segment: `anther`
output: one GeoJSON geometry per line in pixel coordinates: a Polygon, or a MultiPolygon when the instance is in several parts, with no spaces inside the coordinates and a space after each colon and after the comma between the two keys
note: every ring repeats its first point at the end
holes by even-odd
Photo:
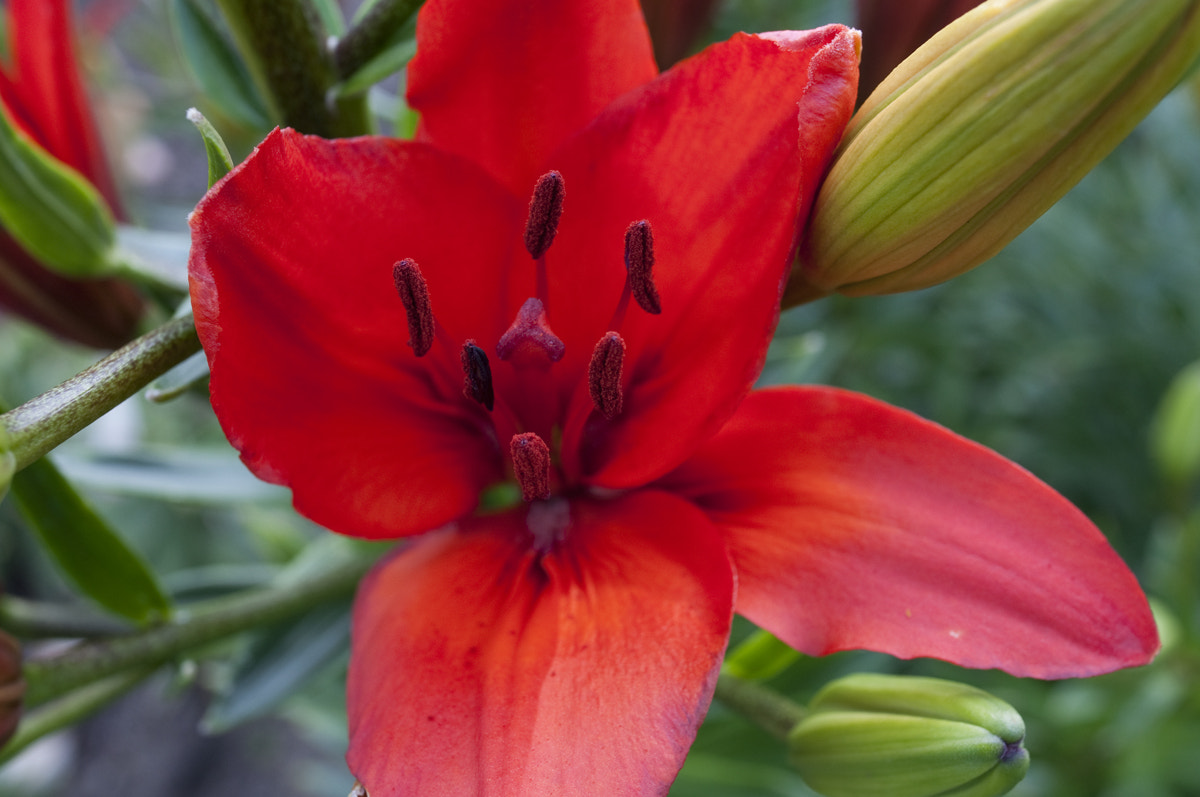
{"type": "Polygon", "coordinates": [[[623,405],[623,396],[621,388],[621,377],[626,346],[624,341],[618,333],[610,331],[603,336],[595,347],[589,367],[588,374],[589,393],[596,409],[608,420],[614,419],[621,413],[623,405]]]}
{"type": "Polygon", "coordinates": [[[652,229],[648,220],[640,220],[630,224],[625,233],[625,262],[630,290],[635,300],[642,309],[649,313],[657,315],[662,312],[658,293],[653,281],[652,272],[654,261],[652,229]]]}
{"type": "Polygon", "coordinates": [[[543,256],[555,238],[559,221],[562,214],[564,195],[564,180],[558,171],[550,171],[541,177],[536,184],[530,204],[524,239],[525,245],[532,258],[537,259],[543,256]]]}
{"type": "Polygon", "coordinates": [[[530,298],[522,305],[514,322],[497,343],[496,351],[499,358],[515,365],[538,364],[548,365],[561,359],[565,352],[565,345],[549,328],[543,303],[539,299],[530,298]]]}
{"type": "Polygon", "coordinates": [[[475,341],[469,339],[464,343],[461,351],[460,358],[464,374],[464,383],[463,392],[466,397],[475,401],[484,406],[487,410],[492,411],[494,407],[494,391],[491,371],[489,361],[484,350],[477,345],[475,341]]]}
{"type": "Polygon", "coordinates": [[[435,333],[434,319],[427,285],[415,261],[408,259],[404,259],[394,264],[393,275],[395,286],[406,311],[410,338],[408,342],[418,357],[422,356],[428,352],[432,345],[435,333]]]}
{"type": "Polygon", "coordinates": [[[523,498],[526,502],[548,498],[550,494],[550,453],[549,448],[542,438],[534,432],[514,435],[510,443],[510,450],[517,482],[521,487],[523,498]]]}

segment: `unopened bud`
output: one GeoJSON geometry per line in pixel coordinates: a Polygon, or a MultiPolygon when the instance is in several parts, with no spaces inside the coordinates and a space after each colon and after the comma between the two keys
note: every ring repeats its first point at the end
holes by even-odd
{"type": "Polygon", "coordinates": [[[1154,420],[1150,442],[1152,455],[1161,472],[1172,485],[1181,489],[1188,488],[1200,478],[1200,362],[1195,362],[1185,368],[1173,379],[1158,409],[1154,420]]]}
{"type": "Polygon", "coordinates": [[[928,287],[953,277],[989,259],[1058,200],[1134,128],[1200,57],[1200,0],[1158,0],[1149,4],[1124,0],[990,0],[951,23],[897,67],[864,104],[851,121],[813,209],[809,231],[784,302],[793,304],[832,291],[855,295],[891,293],[928,287]]]}
{"type": "Polygon", "coordinates": [[[808,714],[789,735],[791,760],[810,787],[828,797],[851,797],[886,794],[892,797],[992,797],[1008,792],[1024,777],[1029,765],[1028,752],[1023,748],[1024,722],[1010,705],[976,688],[940,679],[863,674],[840,679],[823,688],[811,702],[808,714]]]}
{"type": "Polygon", "coordinates": [[[16,640],[4,632],[0,630],[0,748],[4,745],[15,732],[20,718],[23,697],[25,690],[25,683],[22,677],[20,647],[16,640]]]}

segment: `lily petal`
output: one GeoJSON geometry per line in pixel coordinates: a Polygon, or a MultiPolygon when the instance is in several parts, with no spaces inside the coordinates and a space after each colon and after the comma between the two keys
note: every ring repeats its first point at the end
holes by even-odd
{"type": "Polygon", "coordinates": [[[482,409],[463,399],[460,351],[439,343],[421,360],[409,348],[405,311],[392,280],[393,263],[411,257],[424,267],[435,316],[457,346],[469,336],[497,338],[503,322],[495,305],[509,240],[520,230],[520,205],[472,164],[418,144],[378,138],[329,141],[278,130],[201,202],[192,218],[191,280],[194,311],[212,370],[211,393],[226,434],[257,476],[292,488],[296,507],[315,521],[345,533],[371,537],[390,537],[426,531],[474,509],[480,489],[503,475],[499,447],[483,433],[482,409]]]}
{"type": "Polygon", "coordinates": [[[863,647],[903,657],[929,656],[976,668],[999,668],[1016,675],[1055,678],[1090,675],[1148,662],[1159,647],[1154,621],[1134,576],[1086,517],[1044,483],[997,454],[910,413],[857,394],[829,388],[791,388],[752,393],[729,425],[664,484],[691,496],[725,531],[739,576],[738,612],[810,655],[863,647]]]}
{"type": "Polygon", "coordinates": [[[609,0],[582,2],[548,2],[541,0],[492,0],[486,4],[464,0],[429,0],[418,14],[418,52],[408,68],[408,102],[422,114],[421,138],[441,148],[475,160],[526,202],[548,154],[567,137],[582,128],[615,98],[657,76],[650,40],[637,0],[609,0]]]}
{"type": "Polygon", "coordinates": [[[8,28],[12,41],[13,77],[0,81],[0,97],[27,133],[50,153],[85,176],[101,193],[119,219],[124,217],[81,77],[71,25],[71,9],[68,0],[10,0],[8,28]]]}
{"type": "Polygon", "coordinates": [[[608,502],[544,502],[518,512],[470,520],[460,530],[439,532],[420,539],[377,567],[361,586],[356,605],[348,696],[351,736],[348,765],[373,797],[408,795],[536,797],[558,794],[616,797],[664,794],[678,771],[711,698],[731,619],[733,583],[730,565],[718,533],[701,512],[682,500],[664,493],[639,492],[608,502]],[[565,537],[543,556],[533,550],[530,525],[538,536],[570,511],[565,537]]]}
{"type": "Polygon", "coordinates": [[[546,255],[550,284],[549,321],[569,345],[563,374],[583,374],[595,343],[607,332],[624,283],[624,232],[631,221],[650,220],[654,237],[654,276],[663,310],[652,316],[631,305],[620,332],[627,342],[624,411],[611,423],[590,410],[590,400],[579,379],[567,385],[575,404],[564,433],[564,468],[594,484],[617,488],[642,484],[669,471],[727,420],[756,378],[777,319],[779,291],[789,265],[797,229],[852,109],[856,85],[857,33],[840,25],[811,31],[737,36],[677,65],[654,82],[621,98],[547,163],[565,176],[567,200],[557,239],[546,255]],[[578,450],[585,419],[590,450],[578,450]]]}

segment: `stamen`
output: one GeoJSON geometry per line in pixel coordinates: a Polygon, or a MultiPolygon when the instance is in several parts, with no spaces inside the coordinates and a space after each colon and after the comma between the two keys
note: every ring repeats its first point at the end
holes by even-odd
{"type": "Polygon", "coordinates": [[[648,220],[640,220],[630,224],[625,235],[625,262],[630,290],[638,305],[647,312],[656,315],[662,312],[658,293],[652,278],[652,272],[654,261],[652,229],[648,220]]]}
{"type": "Polygon", "coordinates": [[[550,494],[550,453],[549,448],[542,438],[534,432],[514,435],[510,443],[510,451],[513,462],[516,479],[521,488],[523,497],[526,502],[548,498],[550,494]]]}
{"type": "Polygon", "coordinates": [[[595,347],[589,367],[588,376],[589,392],[595,407],[606,419],[613,420],[621,413],[623,405],[623,396],[621,388],[621,380],[623,363],[626,347],[624,340],[618,333],[610,331],[602,337],[595,347]]]}
{"type": "Polygon", "coordinates": [[[494,407],[494,390],[490,365],[486,354],[483,349],[478,346],[474,340],[470,339],[464,343],[461,351],[460,358],[464,374],[464,383],[463,392],[466,397],[475,401],[492,411],[494,407]]]}
{"type": "Polygon", "coordinates": [[[564,180],[558,171],[551,171],[538,179],[530,204],[524,239],[525,246],[533,259],[541,258],[553,242],[562,213],[564,196],[564,180]]]}
{"type": "Polygon", "coordinates": [[[406,311],[410,338],[408,342],[418,357],[425,355],[431,347],[435,336],[435,324],[427,285],[415,261],[408,259],[404,259],[394,264],[393,275],[395,286],[406,311]]]}
{"type": "Polygon", "coordinates": [[[515,321],[499,340],[496,350],[498,358],[516,365],[539,364],[547,365],[560,360],[565,352],[565,345],[549,328],[543,303],[539,299],[529,298],[522,306],[515,321]]]}

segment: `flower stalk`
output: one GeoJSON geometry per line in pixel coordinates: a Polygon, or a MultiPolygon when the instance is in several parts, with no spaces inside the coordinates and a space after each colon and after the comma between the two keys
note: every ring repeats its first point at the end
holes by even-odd
{"type": "Polygon", "coordinates": [[[47,392],[0,416],[0,426],[7,434],[7,445],[15,460],[15,470],[20,470],[38,459],[87,426],[200,348],[191,314],[171,321],[128,344],[84,371],[47,392]]]}
{"type": "Polygon", "coordinates": [[[156,667],[183,653],[225,637],[295,616],[323,603],[352,594],[357,583],[373,562],[374,556],[356,556],[349,559],[340,558],[321,572],[311,573],[304,579],[292,579],[272,587],[221,598],[178,613],[172,622],[135,634],[85,642],[52,659],[26,661],[24,668],[27,683],[26,706],[38,706],[87,684],[122,673],[156,667]]]}
{"type": "Polygon", "coordinates": [[[714,697],[729,708],[761,727],[777,739],[786,740],[794,728],[806,715],[805,709],[782,695],[758,684],[735,676],[726,671],[719,675],[714,697]]]}
{"type": "Polygon", "coordinates": [[[422,0],[381,0],[371,7],[369,12],[337,42],[333,54],[338,76],[344,80],[352,76],[385,48],[396,32],[410,20],[421,4],[422,0]]]}

